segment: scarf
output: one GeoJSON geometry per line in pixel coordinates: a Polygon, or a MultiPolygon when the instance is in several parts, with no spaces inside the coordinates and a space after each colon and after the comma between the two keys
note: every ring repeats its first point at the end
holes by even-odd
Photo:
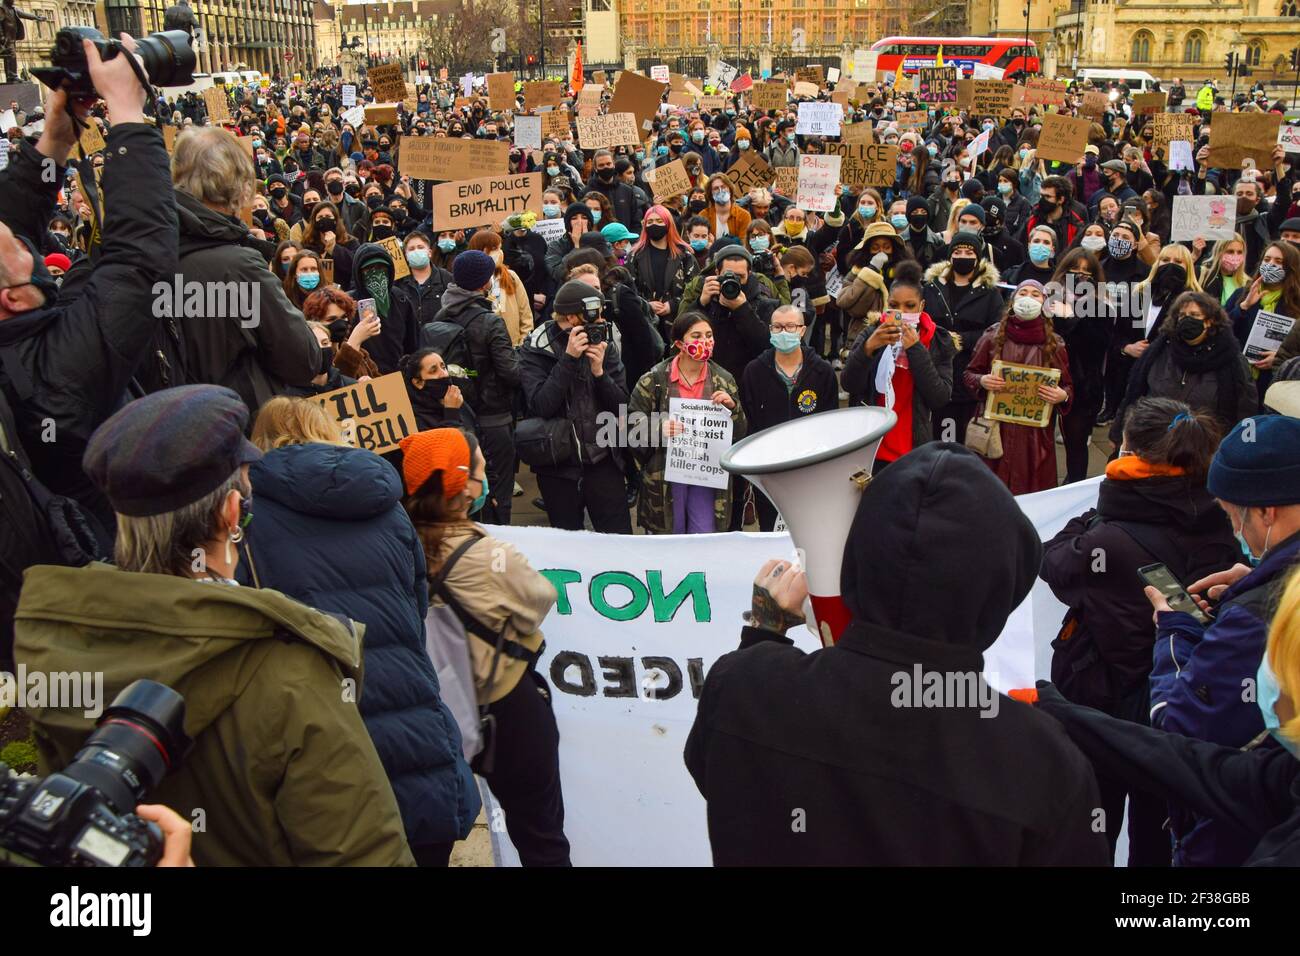
{"type": "Polygon", "coordinates": [[[1028,321],[1020,321],[1013,315],[1006,324],[1006,338],[1014,343],[1024,345],[1041,345],[1046,343],[1045,325],[1041,316],[1028,321]]]}
{"type": "MultiPolygon", "coordinates": [[[[877,369],[875,383],[877,402],[881,407],[894,410],[898,417],[897,423],[883,438],[877,453],[877,460],[894,461],[914,448],[913,423],[913,380],[901,344],[897,351],[893,345],[883,349],[877,369]]],[[[928,350],[937,327],[927,313],[922,312],[917,329],[920,342],[928,350]]]]}
{"type": "Polygon", "coordinates": [[[1135,455],[1128,455],[1114,459],[1108,463],[1104,474],[1108,480],[1139,480],[1153,477],[1172,476],[1180,476],[1186,474],[1185,469],[1178,466],[1148,462],[1135,455]]]}
{"type": "Polygon", "coordinates": [[[367,290],[375,300],[378,313],[385,320],[388,316],[390,303],[388,278],[383,270],[371,270],[364,275],[365,286],[367,290]]]}
{"type": "Polygon", "coordinates": [[[1198,345],[1191,345],[1175,335],[1167,338],[1173,358],[1178,367],[1190,372],[1200,373],[1221,368],[1235,360],[1239,353],[1235,347],[1236,343],[1230,332],[1225,327],[1216,334],[1211,334],[1198,345]]]}

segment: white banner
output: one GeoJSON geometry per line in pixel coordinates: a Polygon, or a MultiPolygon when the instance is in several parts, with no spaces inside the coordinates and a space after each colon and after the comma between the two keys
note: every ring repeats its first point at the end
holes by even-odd
{"type": "Polygon", "coordinates": [[[798,104],[796,132],[801,135],[839,136],[843,115],[843,106],[837,103],[802,102],[798,104]]]}
{"type": "MultiPolygon", "coordinates": [[[[705,675],[718,657],[738,648],[743,612],[750,608],[753,578],[765,560],[794,553],[788,534],[733,533],[689,536],[617,536],[513,526],[492,528],[492,534],[515,545],[556,584],[560,599],[543,626],[547,648],[537,668],[550,684],[561,739],[560,756],[567,833],[575,866],[711,866],[704,802],[684,765],[683,751],[705,675]]],[[[1000,691],[1029,686],[1050,672],[1051,642],[1058,631],[1065,609],[1039,581],[985,656],[985,677],[1000,691]]],[[[1071,518],[1095,506],[1100,478],[1016,499],[1046,541],[1071,518]]],[[[498,865],[518,865],[518,858],[505,833],[492,831],[498,865]]],[[[800,649],[814,652],[821,644],[806,627],[788,633],[800,649]]]]}

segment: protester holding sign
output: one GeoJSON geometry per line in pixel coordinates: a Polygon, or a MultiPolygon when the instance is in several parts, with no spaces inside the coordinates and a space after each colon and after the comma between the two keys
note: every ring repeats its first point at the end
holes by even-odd
{"type": "MultiPolygon", "coordinates": [[[[1294,320],[1300,320],[1300,253],[1288,242],[1273,242],[1264,249],[1257,274],[1249,286],[1238,290],[1227,304],[1227,314],[1238,342],[1245,343],[1260,310],[1283,315],[1294,320]]],[[[1253,363],[1258,370],[1266,371],[1300,352],[1300,321],[1298,321],[1274,355],[1261,357],[1253,363]]]]}

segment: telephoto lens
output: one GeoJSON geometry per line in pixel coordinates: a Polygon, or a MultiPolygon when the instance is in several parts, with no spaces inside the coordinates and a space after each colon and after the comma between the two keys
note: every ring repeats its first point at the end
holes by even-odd
{"type": "Polygon", "coordinates": [[[720,293],[722,298],[732,300],[738,298],[741,292],[741,283],[735,273],[727,270],[720,275],[720,293]]]}
{"type": "MultiPolygon", "coordinates": [[[[82,40],[91,40],[103,60],[111,59],[124,49],[120,41],[106,38],[96,29],[89,27],[66,27],[59,30],[50,53],[51,67],[32,68],[31,73],[52,89],[63,89],[76,96],[88,97],[97,96],[89,72],[82,40]]],[[[171,30],[151,34],[136,41],[136,50],[150,83],[157,86],[184,86],[193,82],[193,72],[196,66],[196,57],[189,34],[182,30],[171,30]]]]}

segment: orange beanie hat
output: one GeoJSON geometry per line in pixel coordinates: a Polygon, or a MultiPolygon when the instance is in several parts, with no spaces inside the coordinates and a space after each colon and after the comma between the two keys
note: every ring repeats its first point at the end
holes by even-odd
{"type": "Polygon", "coordinates": [[[449,501],[464,490],[468,479],[470,464],[470,448],[465,436],[457,428],[439,428],[416,433],[403,439],[399,445],[403,453],[403,470],[404,484],[408,494],[413,494],[424,485],[435,471],[442,471],[443,497],[449,501]]]}

